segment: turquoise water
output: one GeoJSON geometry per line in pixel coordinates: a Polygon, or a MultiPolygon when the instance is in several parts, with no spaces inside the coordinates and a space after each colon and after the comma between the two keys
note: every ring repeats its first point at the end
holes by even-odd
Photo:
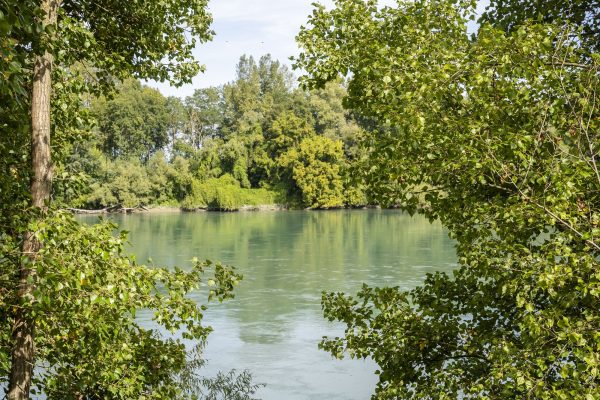
{"type": "MultiPolygon", "coordinates": [[[[151,258],[156,265],[189,267],[192,256],[234,265],[244,276],[234,300],[210,306],[204,320],[215,329],[209,338],[204,357],[208,360],[207,375],[231,369],[251,370],[255,381],[266,383],[257,395],[264,400],[361,400],[369,398],[377,381],[375,372],[377,366],[369,360],[336,360],[316,347],[323,335],[343,335],[343,326],[323,320],[320,304],[321,291],[357,292],[363,283],[380,286],[398,286],[409,289],[419,284],[427,272],[450,271],[456,266],[455,246],[439,223],[431,224],[423,217],[411,217],[396,210],[341,210],[337,211],[297,211],[218,213],[179,213],[120,215],[112,217],[122,228],[130,232],[131,250],[141,263],[151,258]]],[[[93,221],[92,217],[83,217],[84,221],[93,221]]]]}

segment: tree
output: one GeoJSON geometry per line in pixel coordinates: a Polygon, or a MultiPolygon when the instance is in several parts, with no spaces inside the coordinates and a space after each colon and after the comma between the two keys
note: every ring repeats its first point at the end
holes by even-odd
{"type": "Polygon", "coordinates": [[[240,137],[232,137],[221,147],[219,156],[222,169],[224,173],[230,173],[240,184],[243,188],[250,188],[250,183],[248,177],[248,151],[240,137]]]}
{"type": "Polygon", "coordinates": [[[258,66],[258,73],[260,84],[260,91],[262,99],[265,120],[266,124],[287,107],[289,106],[291,90],[293,86],[294,78],[286,65],[282,64],[277,60],[273,60],[270,54],[265,54],[259,59],[258,66]]]}
{"type": "Polygon", "coordinates": [[[195,89],[193,96],[186,97],[185,104],[188,119],[187,117],[186,135],[190,144],[197,149],[201,148],[205,139],[218,137],[223,120],[223,108],[222,89],[213,87],[202,89],[195,89]]]}
{"type": "Polygon", "coordinates": [[[358,133],[360,129],[348,112],[343,106],[343,99],[346,94],[346,90],[340,82],[329,82],[324,88],[311,91],[309,99],[309,106],[315,122],[315,131],[319,134],[335,139],[343,140],[348,153],[352,153],[358,133]]]}
{"type": "Polygon", "coordinates": [[[237,68],[237,76],[235,81],[224,86],[225,108],[225,132],[250,135],[260,134],[272,121],[289,104],[291,88],[291,75],[286,66],[272,59],[270,55],[261,56],[258,65],[253,57],[244,55],[240,58],[237,68]]]}
{"type": "MultiPolygon", "coordinates": [[[[308,92],[292,86],[290,73],[285,65],[265,54],[256,63],[252,57],[240,57],[237,80],[224,86],[197,90],[183,102],[177,98],[163,98],[157,91],[144,87],[133,79],[118,85],[119,93],[90,100],[92,114],[98,120],[97,137],[88,138],[85,145],[74,145],[59,173],[61,178],[55,188],[60,200],[76,206],[100,208],[116,204],[172,204],[187,198],[184,207],[195,207],[203,204],[191,204],[193,180],[204,181],[227,174],[232,175],[243,189],[259,189],[277,191],[280,195],[270,194],[294,206],[331,207],[341,205],[338,194],[334,194],[335,201],[316,202],[314,193],[306,197],[292,176],[291,164],[281,165],[282,156],[293,147],[297,150],[304,137],[316,135],[326,137],[331,141],[312,139],[309,144],[319,143],[330,149],[329,142],[342,140],[344,153],[340,159],[335,150],[322,158],[331,164],[324,179],[335,187],[341,174],[344,185],[344,203],[348,205],[365,205],[368,201],[361,188],[353,188],[350,167],[362,156],[357,144],[363,133],[355,118],[341,104],[346,91],[341,81],[332,82],[322,89],[308,92]],[[87,193],[74,193],[84,180],[89,182],[87,193]],[[173,169],[176,159],[185,171],[176,174],[173,169]],[[87,173],[80,177],[73,173],[82,169],[87,173]],[[109,159],[102,159],[96,149],[100,149],[109,159]],[[160,154],[162,149],[168,154],[169,162],[160,154]]],[[[255,199],[264,197],[257,191],[255,199]]]]}
{"type": "Polygon", "coordinates": [[[520,0],[492,0],[483,16],[482,20],[492,23],[496,26],[508,31],[516,29],[525,21],[532,20],[544,23],[559,22],[569,22],[582,29],[581,35],[584,42],[596,51],[600,50],[600,1],[596,0],[550,0],[533,2],[520,0]]]}
{"type": "Polygon", "coordinates": [[[266,131],[264,135],[264,145],[259,147],[253,156],[254,160],[254,164],[252,170],[252,174],[255,180],[260,182],[264,185],[276,185],[284,189],[289,202],[301,204],[301,190],[294,182],[290,165],[282,160],[282,156],[293,148],[298,146],[302,140],[315,135],[313,128],[307,121],[299,117],[292,111],[284,111],[277,117],[266,131]]]}
{"type": "Polygon", "coordinates": [[[483,23],[473,39],[467,33],[467,22],[474,17],[474,2],[449,0],[400,2],[394,7],[378,8],[375,1],[338,0],[330,11],[318,6],[297,39],[305,50],[295,62],[309,74],[302,79],[305,85],[318,86],[341,75],[350,77],[345,104],[390,129],[383,129],[369,137],[370,160],[363,172],[371,193],[384,204],[396,204],[411,212],[420,212],[432,220],[439,219],[457,241],[458,268],[451,277],[441,273],[428,275],[422,286],[406,293],[396,288],[363,288],[355,297],[336,292],[323,295],[325,317],[346,323],[345,337],[324,339],[322,347],[337,356],[370,357],[378,363],[380,380],[373,398],[384,399],[411,398],[596,398],[600,396],[599,358],[600,316],[598,217],[600,178],[597,167],[600,120],[597,104],[600,85],[600,57],[581,35],[578,27],[562,21],[546,24],[525,21],[506,31],[483,23]]]}
{"type": "Polygon", "coordinates": [[[176,142],[184,131],[187,121],[185,108],[180,98],[173,96],[169,96],[166,100],[166,104],[168,119],[168,130],[170,149],[171,155],[174,151],[175,145],[176,142]]]}
{"type": "Polygon", "coordinates": [[[98,123],[99,145],[105,154],[113,159],[134,157],[145,162],[156,152],[165,148],[169,140],[169,133],[173,128],[171,124],[173,119],[168,106],[168,101],[158,90],[142,86],[137,80],[129,79],[118,88],[119,92],[110,99],[101,99],[92,102],[92,112],[98,123]]]}
{"type": "MultiPolygon", "coordinates": [[[[30,187],[31,197],[31,205],[39,210],[43,215],[47,210],[47,203],[50,198],[52,175],[50,148],[50,99],[52,66],[55,56],[42,46],[34,56],[31,103],[31,165],[33,174],[30,187]]],[[[16,313],[13,330],[13,347],[7,399],[15,399],[28,398],[33,369],[34,351],[34,323],[31,317],[21,310],[16,313]]],[[[22,252],[25,257],[19,264],[18,298],[28,301],[32,298],[34,287],[31,281],[35,278],[36,272],[28,263],[35,260],[42,245],[40,240],[33,231],[29,230],[23,234],[22,252]]],[[[58,2],[43,1],[41,5],[41,11],[43,18],[41,26],[44,31],[47,27],[54,28],[57,24],[58,2]]]]}
{"type": "Polygon", "coordinates": [[[225,136],[235,134],[260,133],[262,118],[260,101],[261,97],[260,78],[258,72],[258,68],[253,57],[244,55],[239,60],[236,71],[237,79],[232,83],[224,86],[224,97],[226,106],[224,112],[224,132],[225,136]]]}
{"type": "Polygon", "coordinates": [[[289,170],[288,174],[293,181],[293,186],[298,187],[302,196],[303,205],[313,208],[332,208],[341,207],[344,202],[340,165],[343,158],[342,143],[322,136],[313,135],[302,140],[297,147],[293,147],[279,157],[278,166],[289,170]]]}
{"type": "Polygon", "coordinates": [[[200,324],[204,311],[188,295],[190,291],[200,289],[203,275],[213,270],[213,275],[206,278],[203,290],[208,297],[222,299],[229,297],[234,286],[240,277],[227,268],[196,261],[188,274],[179,269],[172,271],[162,268],[148,268],[123,255],[126,234],[114,237],[112,233],[117,226],[107,223],[82,227],[67,214],[56,214],[39,223],[36,235],[46,243],[52,243],[41,248],[36,266],[38,274],[37,285],[34,291],[35,301],[29,307],[31,314],[36,317],[36,356],[40,361],[33,382],[38,392],[42,391],[49,399],[72,399],[187,398],[179,381],[179,374],[185,371],[188,361],[185,343],[172,337],[163,337],[154,330],[141,328],[135,321],[135,315],[143,309],[152,312],[154,321],[166,330],[182,333],[184,338],[205,341],[211,329],[200,324]]]}
{"type": "MultiPolygon", "coordinates": [[[[1,306],[9,318],[3,322],[3,338],[9,323],[13,323],[10,377],[7,395],[9,399],[27,399],[29,394],[36,351],[34,329],[41,319],[36,312],[42,298],[52,292],[42,272],[52,259],[51,252],[57,242],[46,242],[42,227],[46,221],[52,221],[53,213],[49,211],[52,182],[51,138],[55,147],[54,154],[59,155],[86,121],[85,113],[80,112],[83,101],[81,95],[86,92],[99,93],[111,88],[115,81],[132,76],[141,78],[168,79],[176,83],[188,81],[201,68],[190,54],[197,41],[207,41],[212,34],[208,27],[210,20],[204,0],[174,0],[124,4],[107,1],[66,0],[18,1],[0,2],[0,29],[4,32],[0,45],[4,53],[0,66],[8,78],[9,85],[2,85],[2,125],[2,149],[9,155],[1,168],[9,173],[1,180],[8,190],[2,194],[7,213],[3,213],[2,238],[2,276],[8,276],[10,283],[2,288],[17,288],[2,292],[1,306]],[[20,120],[22,129],[13,130],[14,124],[20,120]],[[31,126],[21,122],[31,116],[31,126]],[[30,140],[22,140],[28,133],[30,140]],[[29,149],[32,158],[26,157],[29,149]],[[26,183],[29,179],[31,184],[28,189],[26,183]]],[[[73,264],[61,264],[63,277],[72,277],[66,273],[73,264]]]]}

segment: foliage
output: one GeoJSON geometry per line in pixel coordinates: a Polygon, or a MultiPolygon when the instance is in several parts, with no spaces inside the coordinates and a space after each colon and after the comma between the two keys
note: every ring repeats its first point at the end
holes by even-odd
{"type": "Polygon", "coordinates": [[[248,370],[236,375],[236,370],[232,370],[227,373],[219,372],[215,378],[204,378],[201,384],[207,388],[205,390],[207,394],[203,397],[207,400],[255,400],[255,398],[251,397],[261,385],[256,385],[252,383],[252,377],[248,370]]]}
{"type": "Polygon", "coordinates": [[[342,190],[343,189],[339,163],[343,156],[342,143],[320,136],[312,136],[302,140],[297,147],[291,149],[280,157],[280,165],[291,170],[290,174],[294,182],[302,193],[303,203],[312,208],[333,208],[342,206],[344,201],[342,190]]]}
{"type": "MultiPolygon", "coordinates": [[[[340,194],[339,175],[353,164],[359,153],[358,142],[363,133],[357,122],[343,109],[342,100],[345,90],[341,82],[334,82],[310,94],[292,86],[291,75],[285,66],[265,55],[256,62],[252,57],[242,56],[237,68],[237,80],[223,86],[199,89],[183,101],[178,98],[164,98],[160,93],[130,79],[117,86],[119,92],[110,96],[91,99],[91,116],[97,119],[96,135],[87,139],[88,147],[74,147],[68,155],[69,161],[58,167],[69,172],[67,178],[58,182],[54,196],[70,206],[101,207],[118,203],[130,205],[147,204],[183,204],[185,208],[206,207],[214,200],[214,209],[237,209],[243,205],[251,205],[267,192],[263,188],[277,188],[276,192],[287,193],[279,202],[298,207],[330,208],[346,204],[363,205],[367,200],[349,186],[340,194]],[[327,143],[342,140],[344,153],[339,157],[320,157],[331,166],[303,172],[297,167],[299,180],[309,177],[300,186],[292,176],[292,168],[284,155],[294,148],[292,154],[309,153],[308,145],[316,145],[314,152],[321,152],[318,143],[327,143]],[[193,179],[199,184],[230,174],[242,188],[257,190],[246,192],[229,187],[207,200],[203,194],[191,195],[193,179]],[[322,137],[328,140],[311,139],[299,147],[303,139],[314,136],[322,137]],[[331,194],[320,195],[318,185],[324,185],[323,190],[331,194]],[[253,193],[247,200],[241,199],[249,193],[253,193]],[[78,194],[87,185],[90,189],[78,194]],[[313,192],[302,193],[305,188],[313,192]]],[[[265,199],[272,203],[274,197],[270,193],[265,199]]],[[[315,163],[301,167],[310,169],[315,163]]]]}
{"type": "Polygon", "coordinates": [[[248,176],[248,150],[240,138],[233,137],[221,146],[219,155],[222,171],[227,174],[231,174],[237,182],[239,182],[242,187],[249,188],[250,186],[250,182],[248,176]]]}
{"type": "Polygon", "coordinates": [[[128,159],[119,158],[113,161],[96,148],[82,150],[82,154],[75,154],[70,157],[71,167],[77,174],[66,174],[68,182],[59,181],[55,188],[55,199],[58,203],[78,207],[99,208],[107,206],[122,205],[126,207],[133,207],[141,205],[176,205],[191,192],[194,178],[190,171],[189,161],[181,156],[175,156],[171,162],[167,162],[165,155],[161,150],[156,153],[144,165],[138,158],[128,159]]]}
{"type": "MultiPolygon", "coordinates": [[[[31,206],[30,180],[32,175],[30,114],[33,60],[41,54],[52,54],[51,129],[52,156],[59,178],[55,200],[80,202],[74,183],[88,178],[73,176],[78,166],[91,167],[99,160],[87,158],[92,123],[88,106],[95,96],[107,95],[117,82],[125,82],[145,93],[141,98],[132,96],[110,110],[146,147],[137,149],[138,142],[118,142],[126,137],[114,135],[117,130],[105,114],[100,125],[118,145],[108,147],[115,157],[126,153],[138,157],[137,163],[147,160],[167,143],[164,130],[171,128],[172,118],[166,123],[162,112],[166,105],[159,93],[142,87],[126,78],[168,80],[176,85],[188,81],[202,68],[191,56],[196,44],[211,38],[205,0],[175,0],[138,2],[84,1],[63,0],[60,4],[57,26],[43,26],[40,2],[7,0],[0,3],[0,130],[0,315],[0,379],[4,385],[10,367],[10,354],[15,346],[11,334],[17,319],[36,327],[34,385],[49,398],[74,399],[187,398],[176,377],[187,364],[184,342],[176,336],[161,337],[156,331],[140,328],[135,319],[136,312],[150,309],[157,324],[188,339],[204,340],[211,330],[200,323],[205,306],[199,306],[187,297],[188,292],[201,288],[201,279],[211,268],[213,273],[202,287],[210,298],[221,300],[229,297],[240,276],[223,266],[196,262],[189,272],[141,266],[123,253],[124,236],[113,237],[115,226],[105,223],[92,227],[80,226],[69,216],[51,207],[45,213],[31,206]],[[42,248],[32,254],[22,254],[22,239],[31,233],[42,248]],[[34,289],[32,298],[18,285],[20,268],[29,272],[27,285],[34,289]],[[148,122],[153,127],[140,132],[132,123],[148,122]],[[142,112],[153,113],[142,120],[133,120],[142,112]]],[[[131,169],[124,165],[118,179],[125,175],[126,181],[116,183],[119,191],[106,193],[128,203],[149,195],[158,181],[137,189],[142,193],[128,194],[129,179],[144,180],[142,167],[131,169]]],[[[172,165],[181,172],[172,187],[172,195],[186,195],[185,163],[175,158],[172,165]]],[[[151,166],[168,169],[155,158],[151,166]]]]}
{"type": "MultiPolygon", "coordinates": [[[[124,255],[125,234],[115,237],[112,233],[116,226],[107,222],[91,226],[80,225],[68,214],[56,213],[51,217],[35,222],[35,234],[47,244],[41,251],[40,257],[32,261],[38,273],[34,297],[26,305],[37,322],[38,371],[35,384],[50,398],[107,398],[118,399],[141,398],[172,398],[182,396],[175,376],[186,366],[186,349],[182,341],[173,337],[162,337],[154,330],[141,328],[135,318],[138,312],[152,312],[154,322],[172,332],[180,332],[184,338],[205,340],[211,329],[201,325],[205,305],[199,306],[185,294],[202,288],[209,299],[221,300],[231,297],[231,292],[241,277],[227,267],[196,261],[189,272],[139,265],[131,258],[124,255]]],[[[4,237],[1,243],[0,273],[3,283],[10,282],[15,272],[12,266],[21,259],[27,261],[27,256],[16,251],[10,238],[4,237]]],[[[0,298],[2,314],[10,317],[2,320],[1,332],[10,332],[12,321],[10,309],[14,303],[14,292],[2,290],[0,298]]],[[[7,376],[8,360],[10,346],[3,335],[0,356],[1,376],[7,376]]]]}
{"type": "Polygon", "coordinates": [[[223,109],[224,105],[222,92],[219,88],[211,87],[209,88],[196,90],[193,95],[185,99],[185,109],[187,113],[187,120],[185,124],[185,135],[191,140],[191,145],[197,148],[201,148],[203,143],[206,138],[213,138],[218,136],[218,128],[223,124],[223,109]]]}
{"type": "Polygon", "coordinates": [[[547,0],[539,2],[533,2],[521,0],[492,0],[483,16],[482,20],[491,23],[507,31],[515,30],[524,22],[528,20],[545,23],[558,22],[569,22],[574,26],[578,26],[581,30],[581,39],[596,51],[600,50],[600,2],[596,0],[547,0]]]}
{"type": "Polygon", "coordinates": [[[118,88],[120,92],[110,99],[100,99],[92,103],[92,112],[98,124],[99,146],[103,152],[113,158],[138,158],[143,161],[147,161],[151,155],[165,147],[168,142],[169,125],[171,118],[167,104],[167,99],[162,96],[158,90],[143,86],[136,80],[128,80],[118,88]]]}
{"type": "Polygon", "coordinates": [[[278,197],[275,192],[263,188],[257,189],[251,189],[241,188],[237,180],[230,175],[226,174],[218,178],[213,178],[209,179],[204,182],[194,181],[192,187],[191,195],[183,201],[183,207],[188,209],[201,208],[207,208],[212,210],[233,211],[240,209],[243,206],[252,206],[276,204],[278,197]]]}
{"type": "Polygon", "coordinates": [[[220,372],[214,377],[203,377],[197,373],[208,363],[202,358],[202,354],[205,343],[200,343],[190,352],[191,354],[187,364],[178,377],[180,382],[180,386],[192,399],[215,400],[256,400],[253,396],[259,388],[265,386],[262,384],[254,384],[251,375],[247,370],[240,373],[233,369],[226,373],[220,372]]]}
{"type": "Polygon", "coordinates": [[[346,105],[390,128],[378,130],[367,141],[370,160],[363,170],[371,193],[384,204],[399,204],[405,209],[441,221],[456,240],[460,265],[452,277],[442,274],[429,275],[421,287],[405,293],[396,288],[364,288],[354,297],[339,293],[324,294],[323,305],[326,317],[347,324],[345,337],[324,339],[321,346],[336,356],[371,357],[380,365],[380,380],[373,398],[384,399],[411,398],[600,398],[599,354],[600,338],[600,292],[598,210],[600,179],[597,166],[599,124],[598,103],[600,57],[572,25],[523,23],[506,32],[483,23],[473,39],[467,33],[466,24],[474,15],[474,2],[452,0],[400,2],[396,6],[379,9],[374,1],[338,0],[333,11],[318,6],[298,38],[305,51],[295,62],[310,74],[302,79],[305,85],[318,86],[341,75],[350,75],[346,105]]]}
{"type": "Polygon", "coordinates": [[[202,69],[192,55],[192,51],[198,42],[204,42],[212,38],[213,33],[209,28],[211,17],[206,10],[207,2],[203,0],[171,0],[129,4],[126,8],[120,3],[109,2],[63,0],[61,8],[62,14],[59,18],[59,42],[55,49],[58,63],[67,66],[81,63],[89,65],[96,69],[94,75],[102,85],[112,86],[115,77],[120,79],[132,76],[140,78],[154,78],[162,81],[169,80],[176,84],[187,82],[202,69]]]}
{"type": "Polygon", "coordinates": [[[272,60],[270,55],[262,56],[257,64],[252,56],[244,56],[240,58],[237,68],[237,80],[223,88],[225,101],[225,115],[223,128],[225,135],[233,133],[243,134],[260,133],[276,115],[284,109],[290,100],[291,76],[286,66],[282,65],[277,61],[272,60]]]}
{"type": "Polygon", "coordinates": [[[90,186],[90,193],[86,199],[86,203],[93,206],[110,205],[122,205],[126,207],[133,207],[149,203],[151,192],[151,185],[148,173],[138,160],[118,160],[114,162],[104,159],[99,164],[96,173],[102,176],[102,181],[93,182],[90,186]]]}

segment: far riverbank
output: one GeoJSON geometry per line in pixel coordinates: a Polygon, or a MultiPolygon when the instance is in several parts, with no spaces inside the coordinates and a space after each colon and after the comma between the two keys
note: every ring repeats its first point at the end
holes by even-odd
{"type": "MultiPolygon", "coordinates": [[[[228,210],[206,207],[196,207],[192,208],[173,206],[147,206],[125,207],[120,205],[107,207],[100,209],[89,209],[67,208],[66,210],[70,211],[75,214],[84,215],[119,214],[144,213],[156,213],[209,212],[246,212],[271,211],[302,210],[301,208],[294,208],[279,204],[266,204],[264,205],[243,205],[235,209],[228,210]]],[[[314,209],[306,208],[304,210],[321,211],[347,209],[378,209],[382,207],[375,205],[370,205],[361,207],[344,207],[325,209],[314,209]]]]}

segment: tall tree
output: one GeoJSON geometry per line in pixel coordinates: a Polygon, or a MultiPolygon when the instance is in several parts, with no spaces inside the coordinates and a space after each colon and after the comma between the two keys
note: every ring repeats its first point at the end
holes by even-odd
{"type": "MultiPolygon", "coordinates": [[[[50,117],[51,85],[51,79],[54,57],[47,47],[54,38],[50,37],[37,50],[34,56],[31,103],[31,200],[32,206],[45,213],[50,199],[52,180],[52,170],[50,149],[51,131],[50,117]]],[[[8,400],[28,399],[31,384],[35,353],[34,344],[34,324],[32,319],[28,314],[26,308],[20,308],[15,317],[13,332],[13,346],[9,384],[7,396],[8,400]]],[[[19,271],[18,297],[27,300],[31,298],[34,287],[32,282],[35,278],[35,270],[33,265],[42,244],[33,231],[28,231],[24,234],[22,251],[25,256],[19,271]]],[[[41,24],[43,30],[55,31],[57,24],[57,16],[60,5],[60,0],[44,0],[41,4],[41,10],[43,17],[41,24]]]]}
{"type": "Polygon", "coordinates": [[[255,60],[252,56],[243,55],[239,61],[236,70],[236,80],[230,84],[224,85],[224,96],[226,104],[225,113],[225,121],[224,132],[226,136],[231,134],[254,133],[260,133],[263,116],[261,112],[261,93],[260,78],[255,60]]]}
{"type": "Polygon", "coordinates": [[[118,86],[119,92],[109,99],[100,99],[92,102],[92,113],[96,118],[98,125],[99,144],[104,153],[113,159],[134,157],[145,162],[157,151],[165,149],[169,141],[169,131],[173,129],[170,125],[173,117],[170,113],[168,101],[158,90],[141,85],[139,81],[131,79],[118,86]]]}
{"type": "MultiPolygon", "coordinates": [[[[371,193],[384,204],[394,204],[442,222],[457,241],[458,268],[451,277],[440,273],[428,275],[422,286],[408,292],[395,288],[363,287],[356,297],[336,292],[323,295],[325,317],[346,323],[345,337],[324,339],[321,346],[336,356],[370,357],[379,364],[379,382],[373,399],[420,398],[477,398],[594,399],[600,397],[599,352],[600,337],[599,238],[600,175],[599,171],[600,115],[597,107],[600,90],[600,56],[568,14],[547,24],[525,19],[506,31],[483,23],[474,37],[467,33],[467,22],[475,16],[475,1],[448,0],[399,2],[394,7],[379,8],[376,1],[337,0],[332,11],[318,6],[298,38],[304,50],[296,64],[308,72],[302,82],[315,87],[344,75],[350,79],[345,104],[388,128],[372,134],[366,142],[370,160],[363,171],[371,193]]],[[[523,2],[502,2],[515,5],[516,11],[523,2]]]]}
{"type": "Polygon", "coordinates": [[[175,143],[184,130],[186,125],[186,111],[180,98],[175,96],[168,96],[166,105],[168,118],[168,132],[171,155],[173,152],[175,143]]]}
{"type": "MultiPolygon", "coordinates": [[[[83,66],[90,79],[84,80],[73,79],[79,86],[72,85],[68,88],[78,94],[86,90],[98,92],[110,88],[115,80],[131,76],[164,80],[169,79],[176,83],[187,81],[201,68],[190,54],[197,40],[208,40],[212,34],[208,27],[210,21],[205,0],[174,0],[137,3],[116,3],[111,1],[61,0],[43,0],[39,2],[3,1],[0,5],[2,28],[8,34],[1,39],[3,48],[14,48],[14,58],[8,66],[12,68],[15,76],[7,94],[14,93],[24,97],[28,90],[27,83],[31,84],[30,112],[31,118],[31,166],[30,204],[37,216],[30,223],[34,225],[46,213],[51,192],[52,180],[51,140],[52,132],[61,133],[51,122],[51,103],[62,99],[53,90],[52,79],[62,75],[77,74],[76,64],[83,66]],[[172,61],[164,64],[165,57],[172,61]]],[[[14,320],[12,357],[8,393],[8,399],[25,399],[29,397],[35,355],[34,318],[28,305],[32,302],[38,254],[45,244],[41,242],[39,232],[28,228],[24,234],[16,297],[19,304],[14,320]]],[[[56,113],[62,118],[61,110],[68,110],[70,104],[63,102],[56,113]]],[[[15,225],[13,234],[21,229],[15,225]]],[[[68,123],[64,117],[62,123],[68,123]]]]}
{"type": "Polygon", "coordinates": [[[212,87],[209,88],[199,89],[195,90],[192,96],[188,96],[185,100],[185,107],[187,115],[187,122],[185,130],[189,143],[196,149],[201,148],[205,139],[218,137],[223,121],[223,109],[224,105],[223,101],[222,88],[212,87]]]}
{"type": "Polygon", "coordinates": [[[243,55],[240,59],[237,68],[236,81],[224,86],[224,92],[226,105],[225,114],[226,131],[253,134],[262,132],[272,121],[282,111],[289,105],[291,98],[292,77],[286,66],[266,55],[262,56],[257,64],[252,56],[243,55]]]}
{"type": "Polygon", "coordinates": [[[273,60],[270,54],[266,54],[259,59],[258,66],[258,73],[260,85],[260,92],[262,97],[263,109],[269,110],[265,112],[265,119],[269,121],[286,108],[289,107],[290,96],[294,78],[286,65],[282,64],[277,60],[273,60]]]}

